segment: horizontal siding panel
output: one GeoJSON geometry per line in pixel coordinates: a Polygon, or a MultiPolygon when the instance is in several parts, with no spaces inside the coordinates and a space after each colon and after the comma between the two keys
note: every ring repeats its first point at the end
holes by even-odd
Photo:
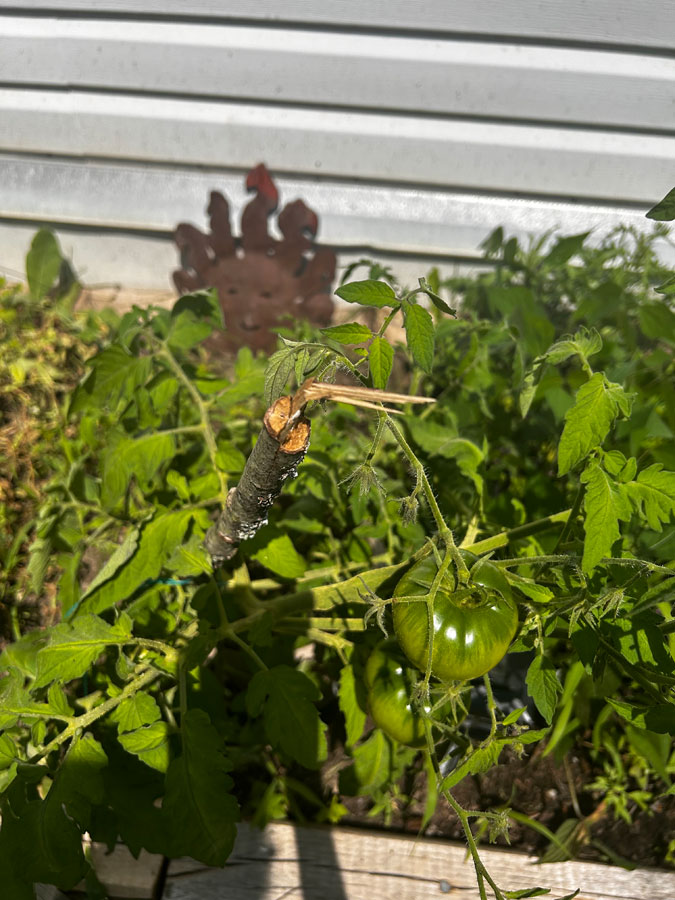
{"type": "MultiPolygon", "coordinates": [[[[238,19],[344,28],[357,27],[512,37],[590,43],[672,48],[675,38],[675,4],[669,0],[568,0],[564,3],[538,0],[416,0],[325,0],[308,4],[305,0],[258,0],[254,3],[243,4],[234,0],[20,0],[22,9],[40,11],[125,14],[137,16],[151,15],[212,18],[217,20],[238,19]]],[[[0,0],[0,8],[15,8],[20,4],[15,0],[0,0]]]]}
{"type": "MultiPolygon", "coordinates": [[[[556,228],[567,234],[594,229],[597,237],[624,223],[646,233],[654,225],[644,217],[644,210],[452,192],[448,190],[428,190],[275,176],[284,203],[301,198],[318,213],[320,222],[319,242],[342,248],[362,247],[392,255],[411,253],[440,259],[478,257],[480,243],[497,223],[521,239],[556,228]]],[[[132,165],[33,158],[0,155],[0,181],[3,185],[3,217],[19,221],[54,222],[94,231],[99,228],[168,236],[179,221],[187,221],[205,229],[207,197],[213,188],[222,191],[231,203],[233,224],[238,223],[242,208],[250,198],[245,191],[243,173],[227,171],[188,171],[163,167],[144,168],[132,165]]],[[[675,250],[671,250],[668,257],[675,263],[675,250]]]]}
{"type": "Polygon", "coordinates": [[[185,94],[290,103],[371,108],[396,111],[580,123],[631,128],[675,130],[675,59],[612,52],[447,40],[336,34],[298,30],[191,24],[44,19],[12,16],[2,21],[0,36],[0,81],[8,83],[185,94]]]}
{"type": "Polygon", "coordinates": [[[0,120],[3,124],[2,148],[6,151],[89,156],[224,167],[247,168],[262,158],[275,171],[394,182],[407,182],[503,192],[516,192],[650,203],[669,190],[675,177],[675,138],[454,120],[430,122],[416,117],[296,109],[272,106],[52,91],[0,90],[0,120]]]}

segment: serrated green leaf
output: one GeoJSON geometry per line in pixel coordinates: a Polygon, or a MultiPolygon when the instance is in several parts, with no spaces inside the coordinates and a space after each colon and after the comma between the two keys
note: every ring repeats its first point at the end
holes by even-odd
{"type": "Polygon", "coordinates": [[[343,324],[321,329],[321,333],[330,338],[344,344],[359,344],[373,337],[371,329],[364,325],[359,323],[345,323],[343,324]]]}
{"type": "Polygon", "coordinates": [[[527,707],[519,707],[519,708],[512,710],[503,720],[502,724],[506,726],[509,725],[514,724],[527,709],[527,707]]]}
{"type": "Polygon", "coordinates": [[[52,627],[48,634],[48,643],[38,653],[38,670],[34,688],[44,687],[54,681],[65,682],[81,677],[107,646],[125,643],[131,636],[130,620],[126,617],[122,617],[113,625],[108,624],[96,615],[81,615],[71,624],[62,624],[52,627]]]}
{"type": "Polygon", "coordinates": [[[666,734],[675,735],[675,704],[669,703],[657,704],[650,706],[629,703],[625,701],[608,697],[607,701],[621,717],[637,727],[659,734],[666,734]]]}
{"type": "Polygon", "coordinates": [[[442,424],[421,419],[417,417],[412,417],[405,420],[413,441],[429,455],[438,455],[448,459],[454,459],[461,472],[472,481],[479,495],[483,493],[483,479],[478,470],[484,459],[484,455],[480,448],[470,440],[458,436],[448,424],[442,424]]]}
{"type": "Polygon", "coordinates": [[[553,663],[545,656],[537,655],[528,668],[526,679],[529,694],[534,701],[537,708],[548,724],[551,724],[556,707],[558,697],[562,690],[562,686],[559,681],[553,663]]]}
{"type": "Polygon", "coordinates": [[[62,263],[62,255],[55,235],[49,229],[41,229],[35,234],[26,258],[26,275],[30,292],[34,300],[38,300],[44,297],[59,277],[62,263]]]}
{"type": "Polygon", "coordinates": [[[9,736],[2,734],[4,735],[0,735],[0,770],[6,769],[12,765],[17,758],[17,750],[15,745],[9,736]]]}
{"type": "Polygon", "coordinates": [[[359,700],[359,689],[363,686],[356,681],[352,665],[344,665],[341,671],[339,685],[339,704],[345,720],[347,743],[348,747],[354,746],[363,734],[366,718],[366,713],[363,707],[363,697],[359,700]]]}
{"type": "Polygon", "coordinates": [[[126,699],[109,715],[108,720],[117,724],[119,734],[135,730],[143,726],[151,724],[160,719],[160,709],[154,698],[144,691],[140,691],[126,699]]]}
{"type": "Polygon", "coordinates": [[[219,440],[216,456],[216,463],[221,470],[228,473],[237,474],[242,472],[246,462],[246,458],[242,452],[230,441],[224,440],[219,440]]]}
{"type": "Polygon", "coordinates": [[[145,383],[152,369],[152,360],[150,356],[135,357],[117,343],[102,350],[92,359],[87,362],[91,370],[73,393],[69,407],[69,415],[91,408],[95,410],[106,409],[115,409],[123,396],[130,398],[137,387],[145,383]]]}
{"type": "Polygon", "coordinates": [[[620,386],[608,383],[602,373],[595,373],[577,392],[574,405],[566,412],[565,423],[558,450],[558,467],[560,476],[567,473],[592,450],[602,444],[619,411],[618,395],[615,389],[622,390],[620,386]]]}
{"type": "Polygon", "coordinates": [[[571,258],[580,252],[586,239],[590,233],[590,231],[578,234],[559,238],[556,243],[542,262],[542,264],[551,267],[559,266],[565,263],[571,258]]]}
{"type": "Polygon", "coordinates": [[[320,692],[314,683],[301,671],[282,665],[255,674],[249,685],[247,696],[247,707],[250,715],[257,715],[263,712],[266,732],[271,743],[309,769],[316,769],[326,757],[327,749],[324,724],[319,717],[315,703],[320,697],[320,692]]]}
{"type": "Polygon", "coordinates": [[[347,302],[368,306],[380,307],[393,306],[397,304],[395,292],[387,282],[375,280],[365,280],[344,284],[335,291],[336,295],[347,302]]]}
{"type": "Polygon", "coordinates": [[[663,199],[656,204],[646,213],[646,217],[658,221],[670,221],[675,220],[675,189],[673,187],[663,199]]]}
{"type": "Polygon", "coordinates": [[[381,730],[375,729],[367,740],[353,749],[353,765],[341,773],[340,784],[346,792],[352,795],[369,795],[389,781],[391,764],[391,745],[381,730]]]}
{"type": "Polygon", "coordinates": [[[429,276],[433,275],[434,285],[430,284],[425,278],[420,278],[419,283],[420,287],[425,294],[439,310],[451,316],[456,317],[457,311],[448,305],[444,299],[438,293],[438,269],[433,269],[429,276]]]}
{"type": "Polygon", "coordinates": [[[663,524],[667,523],[675,511],[675,473],[664,469],[660,463],[655,463],[639,473],[636,481],[630,482],[625,485],[625,490],[639,515],[645,520],[651,529],[660,532],[663,524]]]}
{"type": "Polygon", "coordinates": [[[434,348],[434,326],[432,318],[428,311],[418,304],[406,304],[404,311],[404,325],[406,332],[408,347],[418,365],[429,375],[432,371],[434,348]]]}
{"type": "Polygon", "coordinates": [[[163,721],[156,721],[150,724],[145,725],[134,730],[118,734],[118,741],[127,752],[136,756],[148,766],[163,773],[167,771],[170,762],[169,729],[167,723],[163,721]]]}
{"type": "Polygon", "coordinates": [[[18,670],[11,668],[0,681],[0,730],[8,729],[15,725],[17,721],[26,719],[30,721],[34,718],[48,718],[57,713],[48,704],[35,702],[28,691],[24,689],[24,678],[18,670]]]}
{"type": "Polygon", "coordinates": [[[136,552],[138,545],[140,532],[138,528],[134,527],[126,534],[123,542],[114,552],[99,571],[84,593],[81,598],[80,603],[92,594],[102,585],[114,576],[119,569],[123,567],[136,552]]]}
{"type": "Polygon", "coordinates": [[[611,547],[620,536],[619,521],[629,522],[632,514],[631,506],[625,486],[616,482],[593,460],[582,472],[580,478],[582,483],[586,485],[584,496],[584,530],[585,534],[582,566],[583,572],[590,573],[603,557],[611,556],[611,547]]]}
{"type": "Polygon", "coordinates": [[[170,763],[166,778],[166,790],[162,806],[162,814],[170,830],[171,839],[170,856],[189,856],[209,866],[223,866],[233,847],[239,813],[237,803],[231,793],[233,782],[228,774],[229,766],[222,752],[223,742],[204,711],[195,708],[183,715],[181,723],[182,754],[170,763]]]}
{"type": "Polygon", "coordinates": [[[287,382],[294,370],[294,362],[295,352],[293,348],[284,347],[271,356],[265,370],[265,384],[264,393],[265,401],[268,406],[284,395],[287,382]]]}
{"type": "Polygon", "coordinates": [[[370,371],[373,387],[380,389],[385,389],[393,366],[393,358],[394,354],[393,349],[386,339],[376,336],[370,345],[368,352],[370,371]]]}
{"type": "Polygon", "coordinates": [[[299,578],[305,573],[307,566],[305,561],[296,550],[288,534],[276,534],[262,547],[250,555],[267,568],[279,575],[286,578],[299,578]]]}
{"type": "Polygon", "coordinates": [[[174,435],[158,432],[144,435],[134,438],[122,438],[111,445],[104,455],[101,494],[101,501],[106,508],[113,508],[124,497],[132,476],[144,487],[150,483],[163,464],[174,457],[176,447],[174,435]]]}
{"type": "Polygon", "coordinates": [[[166,341],[172,349],[188,349],[196,346],[208,337],[214,331],[211,322],[198,317],[191,309],[185,309],[177,315],[172,314],[170,330],[166,341]]]}
{"type": "MultiPolygon", "coordinates": [[[[638,318],[641,330],[645,335],[653,340],[666,341],[672,345],[675,341],[675,314],[665,300],[661,302],[644,303],[640,305],[638,312],[638,318]]],[[[675,276],[673,282],[673,289],[675,292],[675,276]]]]}
{"type": "Polygon", "coordinates": [[[120,601],[129,599],[137,589],[147,581],[158,577],[162,569],[182,541],[193,514],[190,510],[161,513],[143,526],[136,551],[115,573],[115,577],[108,580],[81,601],[77,615],[87,612],[98,613],[114,605],[120,601]]]}

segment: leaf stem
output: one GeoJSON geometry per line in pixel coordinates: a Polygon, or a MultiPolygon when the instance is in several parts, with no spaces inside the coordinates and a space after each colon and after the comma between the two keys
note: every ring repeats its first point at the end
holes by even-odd
{"type": "Polygon", "coordinates": [[[221,500],[224,500],[227,494],[227,477],[217,464],[217,443],[210,422],[207,407],[197,389],[185,373],[166,344],[162,342],[159,353],[160,357],[165,360],[176,377],[186,389],[198,410],[201,422],[199,427],[201,427],[211,462],[219,480],[221,500]]]}
{"type": "Polygon", "coordinates": [[[48,744],[46,745],[28,760],[32,764],[48,755],[69,739],[73,737],[78,730],[84,730],[96,721],[109,713],[123,701],[151,683],[163,674],[158,670],[149,667],[127,684],[120,694],[107,700],[103,703],[88,712],[73,718],[68,726],[48,744]]]}

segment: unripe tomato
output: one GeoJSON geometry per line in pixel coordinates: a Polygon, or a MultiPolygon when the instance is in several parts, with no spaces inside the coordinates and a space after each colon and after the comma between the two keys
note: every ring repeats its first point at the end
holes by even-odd
{"type": "MultiPolygon", "coordinates": [[[[517,630],[518,616],[509,585],[502,571],[488,561],[481,562],[472,554],[462,550],[462,554],[470,569],[476,563],[470,583],[460,589],[456,584],[453,569],[449,570],[441,584],[434,600],[432,673],[443,681],[469,680],[478,677],[493,668],[504,656],[517,630]]],[[[422,672],[426,671],[429,646],[429,623],[426,601],[397,602],[397,597],[427,594],[438,570],[434,557],[428,557],[413,566],[400,580],[394,591],[393,616],[395,632],[399,643],[409,660],[422,672]]]]}
{"type": "Polygon", "coordinates": [[[406,666],[397,647],[390,642],[383,642],[371,654],[366,664],[364,673],[369,711],[374,722],[380,729],[395,740],[412,747],[422,746],[425,742],[425,730],[422,717],[411,707],[411,695],[414,685],[418,679],[418,673],[406,666]]]}

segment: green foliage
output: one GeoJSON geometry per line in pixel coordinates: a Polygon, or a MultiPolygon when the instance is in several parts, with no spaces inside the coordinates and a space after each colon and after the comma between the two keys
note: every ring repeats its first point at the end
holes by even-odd
{"type": "MultiPolygon", "coordinates": [[[[49,232],[35,237],[28,262],[31,298],[14,289],[3,292],[0,325],[7,350],[0,366],[3,412],[28,421],[23,456],[3,438],[0,453],[12,461],[12,502],[2,507],[3,600],[17,602],[28,591],[51,609],[53,621],[8,620],[0,665],[0,876],[18,900],[31,898],[35,881],[68,889],[91,874],[80,835],[222,866],[231,851],[240,815],[261,823],[287,815],[337,822],[345,808],[317,777],[330,755],[341,752],[340,793],[369,798],[370,813],[388,820],[408,799],[402,791],[412,772],[432,777],[424,822],[443,797],[470,827],[451,790],[465,776],[489,771],[507,751],[522,755],[543,742],[558,759],[577,746],[593,758],[595,790],[619,818],[672,788],[675,766],[669,743],[675,734],[675,524],[675,381],[672,275],[654,253],[654,239],[622,230],[594,248],[585,233],[524,247],[496,231],[485,244],[489,271],[445,280],[434,270],[412,290],[401,289],[385,268],[366,262],[369,279],[344,283],[337,294],[369,317],[324,329],[287,331],[268,361],[245,350],[216,368],[199,344],[222,324],[216,295],[203,291],[181,298],[172,310],[135,308],[120,319],[73,315],[69,269],[49,232]],[[481,602],[480,589],[470,590],[462,545],[500,568],[519,607],[519,632],[510,652],[527,654],[527,688],[541,728],[524,726],[523,708],[502,717],[488,691],[489,732],[478,741],[465,717],[472,685],[419,680],[411,702],[428,726],[424,754],[387,737],[369,718],[362,669],[382,630],[392,634],[391,598],[411,562],[430,557],[452,574],[459,599],[481,602]],[[217,572],[202,547],[205,533],[243,471],[268,404],[311,378],[329,383],[339,377],[357,386],[435,398],[420,413],[407,403],[396,421],[381,408],[362,410],[346,403],[311,403],[312,442],[296,479],[286,484],[265,525],[217,572]],[[405,342],[391,339],[393,321],[402,324],[405,342]]],[[[574,835],[593,824],[575,820],[551,846],[573,850],[574,835]]],[[[508,816],[482,812],[487,836],[503,836],[508,816]]],[[[436,588],[417,584],[425,604],[436,588]]]]}

